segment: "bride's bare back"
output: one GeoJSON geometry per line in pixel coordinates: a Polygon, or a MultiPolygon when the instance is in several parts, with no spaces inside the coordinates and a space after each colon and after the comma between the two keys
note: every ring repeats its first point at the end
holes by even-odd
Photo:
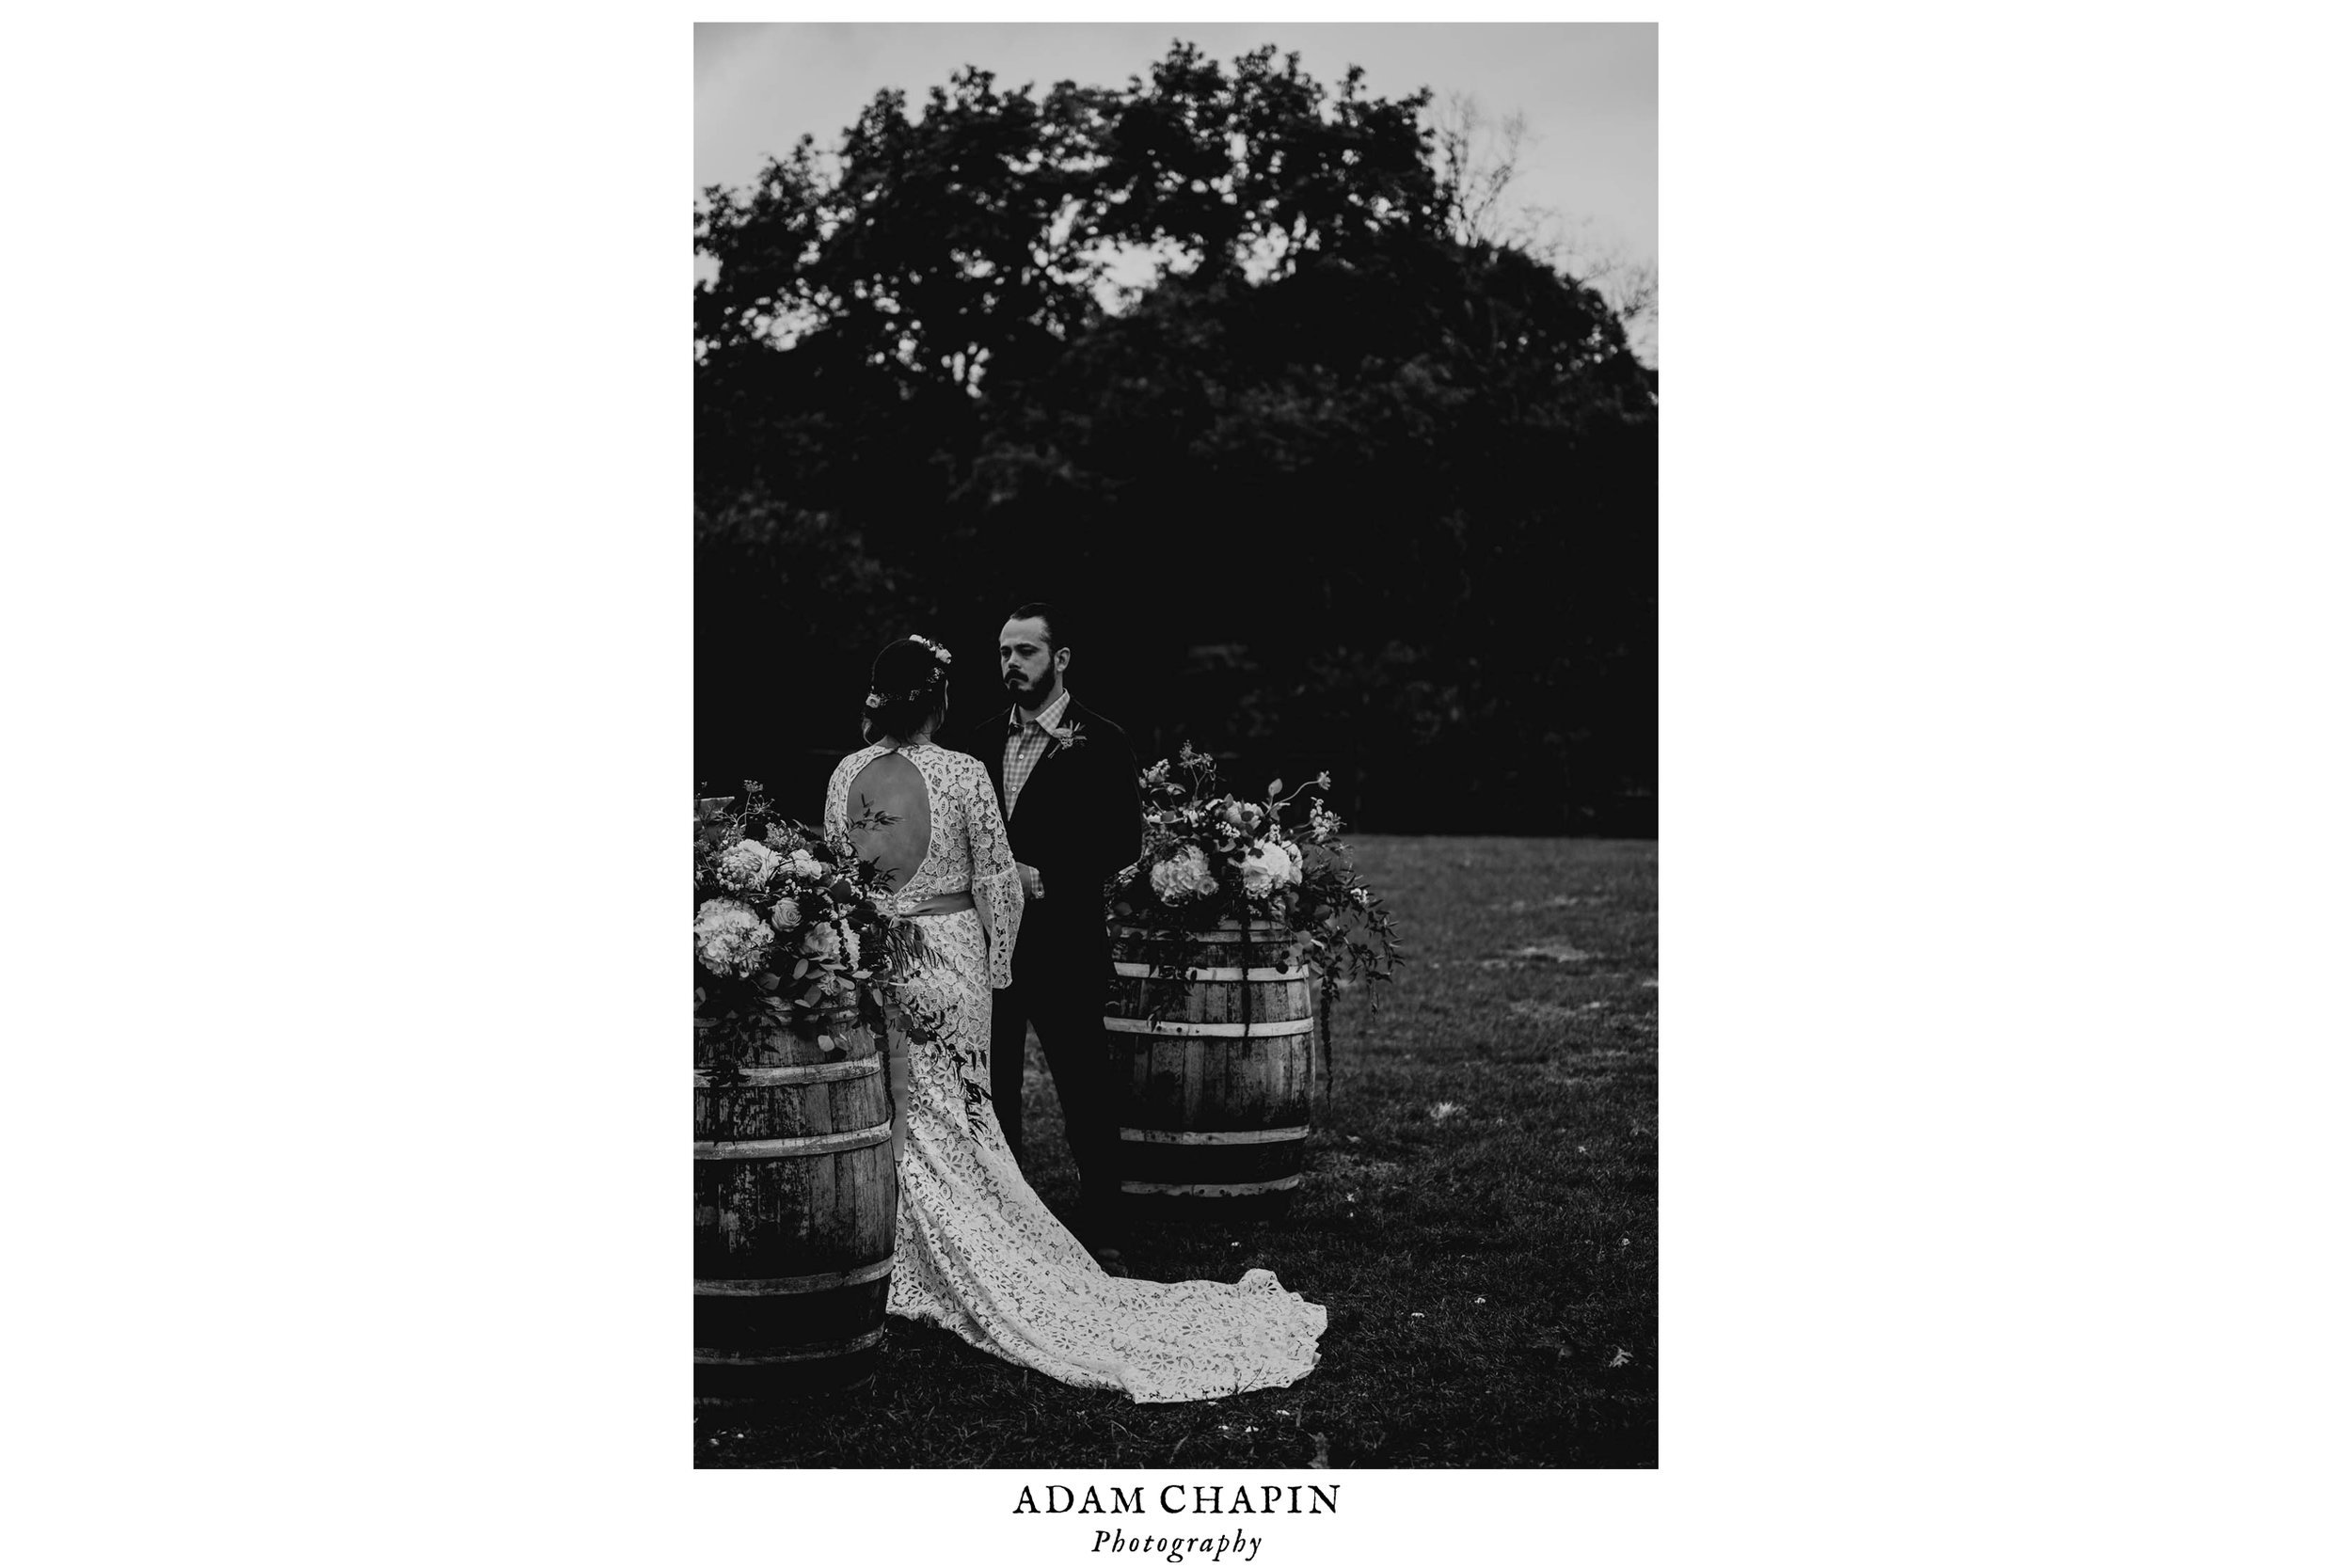
{"type": "Polygon", "coordinates": [[[878,811],[895,819],[886,827],[852,830],[850,835],[860,858],[875,860],[894,890],[903,890],[917,873],[929,852],[931,834],[931,809],[928,787],[914,765],[897,752],[885,752],[872,760],[851,780],[848,793],[848,815],[852,820],[878,811]]]}

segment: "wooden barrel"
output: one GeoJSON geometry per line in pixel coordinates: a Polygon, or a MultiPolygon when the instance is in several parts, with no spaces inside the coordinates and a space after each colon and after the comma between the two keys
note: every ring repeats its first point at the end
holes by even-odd
{"type": "Polygon", "coordinates": [[[694,1100],[696,1393],[703,1396],[760,1397],[842,1386],[871,1375],[879,1357],[894,1250],[898,1198],[883,1036],[844,1011],[823,1020],[833,1048],[778,1031],[730,1061],[718,1059],[703,1032],[697,1041],[694,1100]]]}
{"type": "Polygon", "coordinates": [[[1122,1199],[1141,1211],[1176,1213],[1280,1209],[1301,1182],[1308,1134],[1310,1070],[1316,1040],[1315,978],[1310,968],[1283,964],[1291,935],[1285,927],[1254,922],[1247,933],[1231,918],[1213,930],[1170,937],[1120,925],[1112,927],[1114,978],[1104,1018],[1118,1128],[1118,1170],[1122,1199]]]}

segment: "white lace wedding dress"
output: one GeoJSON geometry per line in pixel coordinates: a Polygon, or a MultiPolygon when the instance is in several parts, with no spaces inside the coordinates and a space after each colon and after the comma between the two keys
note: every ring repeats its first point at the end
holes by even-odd
{"type": "Polygon", "coordinates": [[[824,819],[829,838],[846,838],[851,784],[873,760],[895,749],[919,771],[930,801],[930,837],[914,874],[897,894],[900,910],[969,890],[975,908],[917,916],[930,948],[924,965],[901,983],[912,1003],[947,1023],[944,1038],[911,1049],[895,1267],[887,1300],[890,1314],[936,1323],[982,1350],[1075,1386],[1122,1390],[1138,1402],[1185,1402],[1292,1384],[1314,1368],[1327,1310],[1281,1287],[1271,1271],[1250,1269],[1236,1285],[1205,1280],[1167,1283],[1110,1276],[1036,1196],[1011,1157],[988,1098],[991,988],[1007,986],[1023,898],[992,783],[977,758],[928,745],[871,746],[843,759],[829,784],[824,819]]]}

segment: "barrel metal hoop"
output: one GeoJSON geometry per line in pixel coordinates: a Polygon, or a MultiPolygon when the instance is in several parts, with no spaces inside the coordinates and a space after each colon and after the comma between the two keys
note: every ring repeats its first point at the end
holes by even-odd
{"type": "Polygon", "coordinates": [[[885,1258],[880,1261],[853,1270],[772,1278],[695,1279],[694,1293],[699,1296],[724,1296],[755,1297],[809,1293],[867,1283],[886,1277],[893,1271],[894,1258],[885,1258]]]}
{"type": "Polygon", "coordinates": [[[876,1075],[882,1071],[882,1062],[879,1055],[851,1061],[763,1067],[739,1068],[728,1083],[715,1085],[710,1072],[697,1069],[694,1073],[695,1088],[772,1085],[849,1081],[876,1075]]]}
{"type": "Polygon", "coordinates": [[[1236,1183],[1177,1183],[1121,1180],[1120,1191],[1127,1194],[1209,1197],[1244,1196],[1297,1187],[1304,1178],[1300,1173],[1265,1181],[1236,1183]]]}
{"type": "Polygon", "coordinates": [[[893,1123],[887,1119],[872,1126],[852,1131],[787,1138],[694,1142],[694,1157],[698,1160],[713,1160],[810,1156],[845,1151],[879,1144],[890,1138],[893,1123]]]}
{"type": "Polygon", "coordinates": [[[1180,973],[1164,972],[1161,967],[1149,964],[1118,962],[1113,965],[1115,974],[1123,977],[1220,981],[1293,981],[1311,978],[1311,970],[1304,968],[1253,967],[1246,970],[1238,967],[1204,967],[1183,968],[1180,973]]]}
{"type": "Polygon", "coordinates": [[[1310,1135],[1310,1128],[1302,1125],[1250,1130],[1207,1131],[1180,1131],[1122,1127],[1118,1130],[1120,1139],[1127,1142],[1183,1145],[1242,1145],[1263,1144],[1302,1139],[1310,1135]]]}
{"type": "Polygon", "coordinates": [[[878,1327],[868,1332],[847,1339],[820,1343],[786,1352],[733,1352],[699,1347],[694,1352],[694,1364],[742,1367],[775,1365],[835,1358],[875,1346],[882,1338],[884,1328],[878,1327]]]}
{"type": "Polygon", "coordinates": [[[1312,1033],[1316,1023],[1313,1017],[1249,1023],[1204,1023],[1129,1018],[1113,1015],[1104,1018],[1104,1027],[1110,1032],[1177,1037],[1281,1037],[1312,1033]]]}
{"type": "Polygon", "coordinates": [[[1269,934],[1250,938],[1238,927],[1196,930],[1169,931],[1126,927],[1113,927],[1109,932],[1114,942],[1166,943],[1177,945],[1237,945],[1249,941],[1259,945],[1279,945],[1282,940],[1269,934]]]}

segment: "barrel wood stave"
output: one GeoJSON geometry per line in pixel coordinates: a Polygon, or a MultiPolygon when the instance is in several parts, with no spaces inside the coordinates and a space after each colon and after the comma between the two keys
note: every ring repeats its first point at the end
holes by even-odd
{"type": "Polygon", "coordinates": [[[1308,1070],[1314,1044],[1317,995],[1312,973],[1290,960],[1291,934],[1279,927],[1257,927],[1248,944],[1230,921],[1222,929],[1169,937],[1116,926],[1113,930],[1114,979],[1105,1016],[1113,1081],[1121,1087],[1118,1160],[1122,1194],[1153,1206],[1171,1196],[1193,1209],[1239,1197],[1278,1198],[1295,1187],[1302,1172],[1309,1122],[1308,1070]]]}
{"type": "Polygon", "coordinates": [[[724,1070],[698,1039],[694,1113],[696,1382],[699,1393],[781,1393],[835,1386],[870,1373],[880,1342],[895,1243],[897,1176],[887,1135],[892,1111],[883,1062],[886,1042],[851,1015],[826,1020],[834,1050],[783,1032],[770,1035],[724,1070]]]}

